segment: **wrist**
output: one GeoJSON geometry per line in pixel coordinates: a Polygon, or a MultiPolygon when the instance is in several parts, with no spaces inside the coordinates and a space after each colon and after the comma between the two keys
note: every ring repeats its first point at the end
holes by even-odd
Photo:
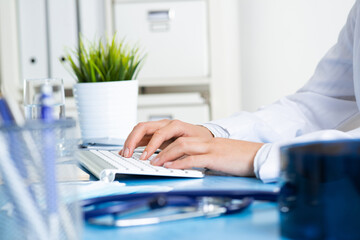
{"type": "Polygon", "coordinates": [[[214,138],[215,136],[208,128],[202,125],[196,125],[200,127],[199,129],[201,129],[202,133],[200,134],[204,137],[209,138],[214,138]]]}
{"type": "Polygon", "coordinates": [[[208,129],[211,133],[213,137],[218,138],[226,138],[226,139],[230,138],[230,135],[228,131],[221,126],[210,122],[209,123],[205,123],[200,125],[208,129]]]}

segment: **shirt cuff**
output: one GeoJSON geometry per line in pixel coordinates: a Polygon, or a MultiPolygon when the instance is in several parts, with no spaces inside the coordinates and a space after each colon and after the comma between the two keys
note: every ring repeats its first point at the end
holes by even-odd
{"type": "Polygon", "coordinates": [[[255,157],[254,162],[254,172],[257,178],[261,179],[264,183],[276,182],[278,180],[280,173],[280,160],[279,145],[274,143],[267,143],[262,146],[258,151],[255,157]]]}
{"type": "Polygon", "coordinates": [[[205,127],[212,133],[214,137],[227,138],[229,138],[230,134],[225,129],[220,126],[216,124],[210,123],[206,123],[204,124],[200,124],[205,127]]]}
{"type": "Polygon", "coordinates": [[[356,129],[351,132],[347,133],[335,130],[325,130],[311,133],[286,141],[265,144],[260,148],[255,156],[254,163],[254,171],[255,175],[265,183],[277,181],[279,179],[281,162],[280,157],[280,147],[282,146],[299,143],[319,141],[324,141],[344,139],[350,139],[355,137],[353,136],[359,136],[360,132],[360,128],[359,130],[356,129]]]}

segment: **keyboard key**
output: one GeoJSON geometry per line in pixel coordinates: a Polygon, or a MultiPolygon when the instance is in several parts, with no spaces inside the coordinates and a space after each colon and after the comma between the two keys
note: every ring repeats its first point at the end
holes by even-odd
{"type": "MultiPolygon", "coordinates": [[[[199,178],[203,177],[203,172],[196,170],[189,170],[169,169],[162,167],[158,166],[154,166],[150,164],[150,160],[139,160],[141,153],[134,153],[131,158],[125,158],[119,155],[117,151],[97,150],[92,150],[88,151],[80,151],[77,154],[81,163],[91,172],[96,176],[100,178],[101,173],[111,172],[111,174],[115,174],[146,175],[158,176],[175,177],[182,177],[199,178]]],[[[153,154],[149,159],[153,158],[158,154],[153,154]]]]}

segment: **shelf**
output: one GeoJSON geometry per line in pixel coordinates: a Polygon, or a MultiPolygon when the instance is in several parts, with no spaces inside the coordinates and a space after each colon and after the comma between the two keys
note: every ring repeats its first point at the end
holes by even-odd
{"type": "Polygon", "coordinates": [[[139,79],[139,86],[142,87],[151,87],[158,86],[162,87],[167,86],[180,86],[199,85],[206,85],[211,83],[210,78],[204,78],[169,78],[149,79],[151,78],[143,79],[139,79]]]}
{"type": "Polygon", "coordinates": [[[205,99],[203,98],[202,97],[200,93],[164,93],[160,94],[151,94],[139,95],[138,102],[139,107],[145,107],[162,106],[166,105],[168,106],[183,105],[181,106],[188,105],[201,104],[205,104],[205,99]]]}

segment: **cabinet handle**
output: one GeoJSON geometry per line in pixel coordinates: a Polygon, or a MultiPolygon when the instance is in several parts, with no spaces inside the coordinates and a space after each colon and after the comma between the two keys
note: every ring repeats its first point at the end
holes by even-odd
{"type": "Polygon", "coordinates": [[[37,60],[35,57],[31,57],[30,60],[31,65],[32,64],[36,64],[37,60]]]}
{"type": "Polygon", "coordinates": [[[63,56],[60,56],[59,59],[61,62],[65,62],[66,60],[67,59],[63,56]]]}
{"type": "Polygon", "coordinates": [[[148,20],[151,22],[167,22],[173,19],[175,15],[175,13],[173,10],[169,9],[167,10],[152,10],[148,11],[148,20]]]}

